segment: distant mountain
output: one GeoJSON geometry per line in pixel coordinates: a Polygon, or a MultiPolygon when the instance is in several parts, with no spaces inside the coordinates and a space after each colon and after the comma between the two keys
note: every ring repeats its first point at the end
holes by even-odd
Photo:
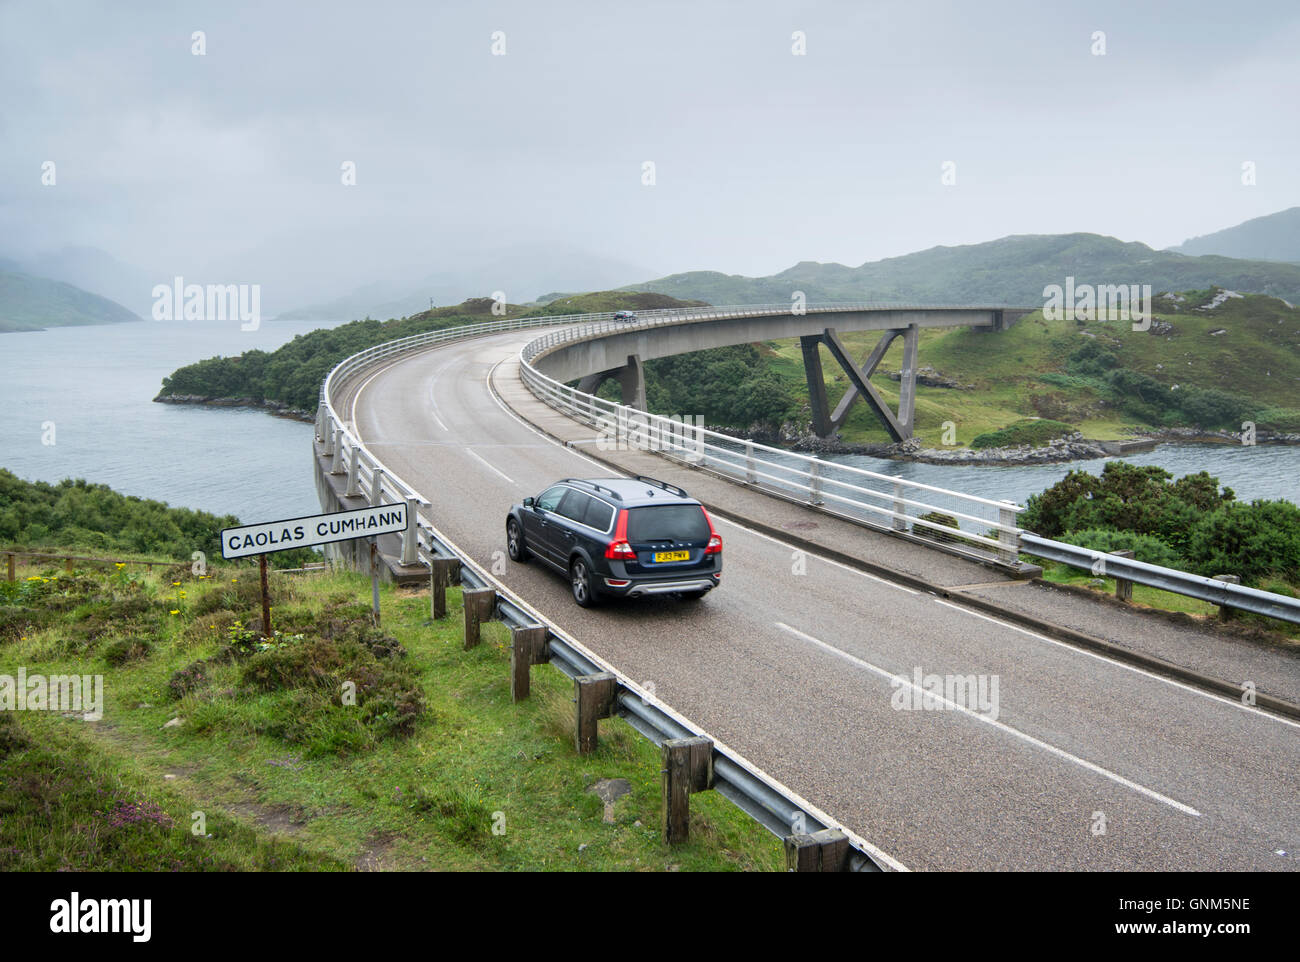
{"type": "Polygon", "coordinates": [[[652,291],[680,298],[703,300],[716,305],[790,302],[793,291],[803,291],[809,301],[861,301],[930,304],[1004,304],[1033,307],[1044,302],[1043,288],[1073,276],[1078,284],[1150,284],[1153,292],[1204,289],[1216,285],[1238,291],[1266,294],[1300,303],[1300,265],[1212,256],[1191,257],[1096,234],[1074,233],[1058,235],[1015,235],[980,244],[935,248],[907,255],[868,262],[854,268],[834,263],[802,262],[776,275],[756,278],[712,272],[687,272],[628,286],[624,290],[652,291]]]}
{"type": "Polygon", "coordinates": [[[142,317],[150,316],[153,302],[152,291],[154,284],[171,282],[171,277],[156,277],[140,268],[123,262],[101,249],[87,246],[69,246],[60,250],[20,256],[16,261],[19,266],[7,267],[0,261],[0,269],[14,270],[70,284],[118,303],[142,317]]]}
{"type": "Polygon", "coordinates": [[[58,326],[103,324],[136,321],[142,319],[114,301],[88,292],[70,284],[21,272],[0,270],[0,332],[35,330],[58,326]]]}
{"type": "Polygon", "coordinates": [[[1236,226],[1185,241],[1168,250],[1189,255],[1213,254],[1236,258],[1300,263],[1300,207],[1293,207],[1283,211],[1249,220],[1236,226]]]}
{"type": "Polygon", "coordinates": [[[457,304],[471,297],[489,296],[495,291],[503,291],[511,303],[526,303],[546,290],[610,290],[647,273],[642,267],[562,245],[525,244],[486,254],[467,254],[441,261],[438,268],[421,279],[376,282],[363,286],[340,298],[279,314],[274,320],[348,320],[369,317],[384,319],[407,316],[429,310],[431,299],[434,305],[457,304]]]}

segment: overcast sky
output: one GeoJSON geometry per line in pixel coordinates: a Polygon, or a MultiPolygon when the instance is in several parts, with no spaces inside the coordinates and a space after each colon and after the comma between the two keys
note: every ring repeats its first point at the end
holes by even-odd
{"type": "Polygon", "coordinates": [[[1162,247],[1299,203],[1300,4],[1197,2],[655,2],[222,3],[0,2],[0,248],[8,252],[88,244],[165,277],[181,272],[194,281],[311,284],[340,293],[376,277],[422,276],[454,256],[525,242],[568,245],[644,267],[648,277],[695,268],[768,275],[802,260],[859,263],[931,247],[978,242],[1013,233],[1099,232],[1162,247]],[[56,162],[56,186],[41,185],[42,163],[56,162]],[[356,186],[340,183],[345,161],[356,164],[356,186]],[[1241,184],[1245,161],[1256,164],[1256,186],[1241,184]],[[940,183],[945,161],[955,162],[956,184],[940,183]],[[194,31],[205,33],[206,54],[192,54],[194,31]],[[806,55],[792,54],[796,30],[806,35],[806,55]],[[1105,55],[1094,55],[1094,32],[1104,31],[1105,55]],[[504,33],[505,55],[493,55],[495,31],[504,33]],[[654,186],[642,184],[646,161],[654,163],[654,186]]]}

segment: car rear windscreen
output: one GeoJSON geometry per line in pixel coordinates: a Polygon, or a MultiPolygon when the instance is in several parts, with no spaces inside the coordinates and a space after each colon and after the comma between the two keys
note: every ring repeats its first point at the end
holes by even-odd
{"type": "Polygon", "coordinates": [[[630,508],[629,512],[627,532],[628,541],[633,543],[670,540],[675,541],[706,541],[710,536],[710,528],[702,508],[698,505],[666,505],[630,508]]]}

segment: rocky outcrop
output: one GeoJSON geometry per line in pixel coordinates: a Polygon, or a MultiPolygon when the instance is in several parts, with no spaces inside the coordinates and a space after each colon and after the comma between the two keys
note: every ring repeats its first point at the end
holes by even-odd
{"type": "Polygon", "coordinates": [[[263,410],[273,415],[310,423],[315,421],[314,414],[297,409],[278,401],[246,397],[240,398],[218,397],[205,397],[190,395],[164,395],[160,394],[152,400],[157,403],[198,405],[216,407],[242,407],[263,410]]]}

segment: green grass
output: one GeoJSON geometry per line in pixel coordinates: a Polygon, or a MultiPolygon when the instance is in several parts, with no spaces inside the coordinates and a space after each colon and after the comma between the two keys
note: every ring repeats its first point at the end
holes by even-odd
{"type": "Polygon", "coordinates": [[[1022,445],[1043,446],[1053,440],[1067,436],[1075,431],[1073,426],[1049,419],[1025,419],[1016,422],[1001,430],[978,435],[971,442],[970,447],[977,449],[1022,445]]]}
{"type": "Polygon", "coordinates": [[[590,756],[575,754],[572,682],[547,665],[532,669],[532,698],[516,706],[509,698],[509,630],[496,623],[485,626],[482,645],[465,652],[459,590],[450,590],[448,617],[428,626],[428,594],[382,589],[382,633],[366,632],[358,614],[368,596],[369,580],[347,573],[273,577],[273,621],[282,647],[254,655],[230,654],[230,639],[260,640],[239,628],[257,618],[255,572],[245,567],[213,567],[206,578],[167,579],[115,571],[78,570],[72,579],[52,567],[22,569],[18,588],[0,602],[4,672],[104,674],[104,719],[91,723],[52,712],[14,712],[0,737],[0,870],[194,869],[671,870],[781,870],[781,843],[715,792],[692,797],[691,841],[669,849],[659,837],[661,752],[619,718],[600,722],[600,747],[590,756]],[[615,803],[612,825],[602,821],[603,803],[586,789],[601,778],[627,778],[633,790],[615,803]],[[415,720],[374,704],[410,684],[422,698],[415,720]],[[334,672],[357,674],[359,705],[341,705],[334,672]],[[129,825],[109,827],[110,814],[119,803],[134,815],[129,825]],[[139,641],[148,644],[114,666],[109,653],[139,641]],[[288,668],[287,683],[268,681],[259,664],[288,668]],[[205,838],[189,833],[194,812],[205,813],[205,838]],[[168,684],[201,660],[183,684],[168,684]]]}
{"type": "MultiPolygon", "coordinates": [[[[1209,619],[1217,618],[1220,606],[1180,594],[1134,583],[1132,590],[1132,603],[1137,606],[1209,619]]],[[[1100,594],[1114,596],[1116,581],[1112,578],[1099,578],[1079,569],[1040,559],[1029,559],[1043,567],[1043,581],[1081,588],[1100,594]]],[[[1271,633],[1300,640],[1300,626],[1276,619],[1260,617],[1244,612],[1234,612],[1234,619],[1239,623],[1259,628],[1271,633]]],[[[1287,586],[1271,585],[1265,590],[1290,590],[1287,586]]]]}

